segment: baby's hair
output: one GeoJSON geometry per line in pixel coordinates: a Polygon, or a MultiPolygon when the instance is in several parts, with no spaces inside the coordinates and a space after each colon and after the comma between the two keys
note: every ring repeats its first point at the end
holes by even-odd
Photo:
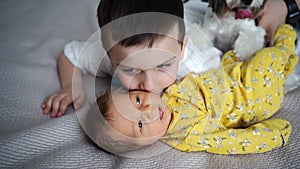
{"type": "Polygon", "coordinates": [[[109,120],[110,118],[108,111],[108,108],[111,100],[110,99],[111,92],[112,91],[108,90],[104,93],[106,94],[104,94],[97,99],[97,101],[98,107],[102,115],[105,120],[109,120]]]}
{"type": "Polygon", "coordinates": [[[183,4],[182,0],[115,0],[101,0],[99,4],[97,13],[99,26],[102,28],[106,25],[122,17],[130,15],[133,17],[125,21],[116,23],[112,28],[106,30],[106,31],[101,29],[102,34],[101,35],[103,46],[108,52],[111,48],[108,43],[110,38],[117,40],[119,45],[127,47],[138,45],[145,45],[151,47],[154,42],[163,38],[167,34],[174,30],[174,26],[178,26],[177,30],[179,35],[178,39],[179,43],[183,44],[183,40],[185,35],[185,27],[183,19],[183,4]],[[139,18],[131,15],[134,14],[138,14],[147,13],[150,12],[163,13],[155,17],[139,18]],[[168,19],[159,20],[163,14],[169,15],[175,17],[168,17],[168,19]],[[140,34],[135,34],[135,29],[136,30],[139,30],[140,34]],[[125,36],[134,33],[132,36],[127,37],[125,36]],[[158,32],[160,33],[151,33],[151,31],[158,32]],[[123,39],[125,37],[127,38],[123,39]]]}
{"type": "Polygon", "coordinates": [[[135,150],[145,145],[140,144],[134,139],[124,135],[115,130],[107,123],[110,119],[109,107],[112,103],[111,94],[111,90],[107,90],[105,94],[97,98],[97,104],[93,105],[85,117],[85,130],[88,134],[91,139],[99,146],[109,152],[116,154],[121,154],[125,152],[135,150]],[[101,113],[98,113],[100,109],[101,113]]]}

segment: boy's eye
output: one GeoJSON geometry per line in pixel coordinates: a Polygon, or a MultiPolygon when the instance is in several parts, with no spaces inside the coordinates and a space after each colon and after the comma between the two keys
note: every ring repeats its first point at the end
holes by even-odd
{"type": "Polygon", "coordinates": [[[143,124],[141,120],[140,120],[139,119],[138,126],[141,130],[143,126],[143,124]]]}
{"type": "Polygon", "coordinates": [[[171,66],[171,63],[167,63],[169,64],[162,64],[157,66],[158,69],[165,69],[171,66]]]}
{"type": "Polygon", "coordinates": [[[129,73],[134,74],[132,73],[137,73],[141,70],[138,69],[132,68],[122,68],[121,70],[125,73],[129,73]]]}

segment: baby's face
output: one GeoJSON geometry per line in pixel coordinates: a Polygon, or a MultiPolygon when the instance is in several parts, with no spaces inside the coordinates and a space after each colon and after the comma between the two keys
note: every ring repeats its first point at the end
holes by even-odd
{"type": "Polygon", "coordinates": [[[111,99],[111,103],[108,110],[110,118],[108,122],[114,129],[127,136],[135,138],[152,138],[156,137],[160,138],[160,136],[164,135],[168,128],[171,118],[171,113],[162,100],[158,94],[154,94],[149,92],[139,91],[132,91],[128,93],[113,93],[111,99]]]}

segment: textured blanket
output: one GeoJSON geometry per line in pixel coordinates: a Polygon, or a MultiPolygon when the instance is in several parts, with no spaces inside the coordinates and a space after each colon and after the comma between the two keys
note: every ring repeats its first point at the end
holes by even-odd
{"type": "MultiPolygon", "coordinates": [[[[254,168],[299,168],[300,154],[300,88],[293,90],[287,94],[282,107],[274,117],[288,120],[292,124],[293,130],[289,143],[285,146],[263,154],[237,155],[215,155],[204,152],[190,153],[181,152],[170,148],[161,143],[156,144],[150,148],[141,150],[139,156],[132,155],[128,157],[114,155],[104,151],[92,142],[82,129],[76,115],[71,106],[65,116],[53,119],[47,115],[43,115],[40,106],[43,100],[50,94],[60,89],[56,62],[59,54],[65,44],[72,40],[85,40],[97,30],[96,11],[99,0],[53,0],[49,1],[41,0],[28,0],[24,1],[14,0],[0,0],[0,19],[1,23],[0,30],[0,150],[0,168],[131,168],[254,168]],[[148,151],[154,152],[158,151],[157,155],[153,156],[148,155],[148,151]],[[166,151],[159,153],[162,148],[166,151]]],[[[199,10],[207,7],[199,1],[195,0],[186,4],[185,9],[186,17],[196,21],[201,17],[199,10]]]]}

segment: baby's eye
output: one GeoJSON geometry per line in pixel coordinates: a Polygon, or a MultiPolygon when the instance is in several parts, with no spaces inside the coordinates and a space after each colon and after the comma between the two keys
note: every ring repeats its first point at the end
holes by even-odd
{"type": "Polygon", "coordinates": [[[140,98],[138,96],[136,99],[136,103],[139,107],[141,103],[140,101],[140,98]]]}
{"type": "Polygon", "coordinates": [[[138,126],[140,129],[141,130],[143,126],[143,124],[141,120],[140,121],[139,119],[138,126]]]}

